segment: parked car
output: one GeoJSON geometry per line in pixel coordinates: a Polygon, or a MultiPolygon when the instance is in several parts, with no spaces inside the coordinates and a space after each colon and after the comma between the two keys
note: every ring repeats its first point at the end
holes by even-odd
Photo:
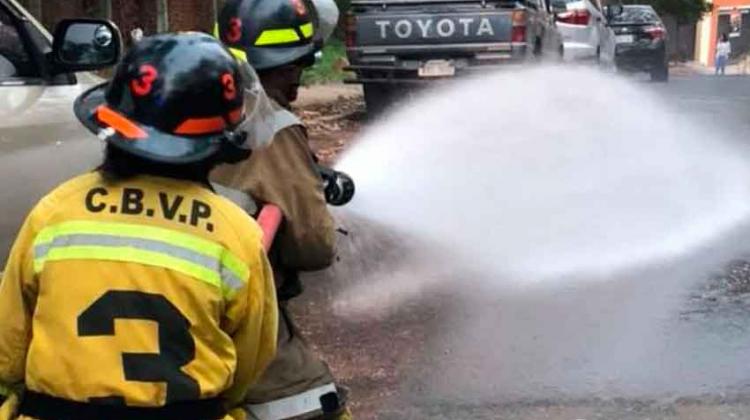
{"type": "Polygon", "coordinates": [[[554,17],[543,0],[353,0],[347,18],[346,36],[347,52],[350,64],[348,69],[356,74],[356,79],[350,82],[363,84],[368,111],[378,110],[405,92],[404,85],[426,83],[442,78],[450,78],[466,74],[497,69],[512,63],[519,63],[533,57],[547,55],[558,57],[562,54],[562,39],[554,24],[554,17]]]}
{"type": "Polygon", "coordinates": [[[551,9],[555,14],[556,25],[563,38],[564,57],[566,61],[591,60],[609,67],[614,64],[615,44],[615,34],[609,26],[601,0],[551,0],[551,9]]]}
{"type": "Polygon", "coordinates": [[[55,39],[25,10],[14,0],[0,0],[0,108],[0,179],[3,183],[0,193],[2,216],[0,222],[0,272],[4,266],[10,246],[26,214],[41,197],[62,181],[95,166],[101,159],[101,148],[94,137],[81,127],[73,112],[73,103],[78,94],[102,80],[91,74],[75,72],[99,69],[115,64],[119,58],[121,41],[118,29],[110,22],[90,19],[66,20],[58,25],[55,39]]]}
{"type": "Polygon", "coordinates": [[[667,32],[665,26],[655,10],[650,5],[624,5],[621,13],[613,14],[610,23],[616,36],[616,47],[615,60],[617,69],[625,71],[642,71],[650,73],[651,80],[663,82],[668,81],[669,73],[668,59],[666,54],[667,32]]]}

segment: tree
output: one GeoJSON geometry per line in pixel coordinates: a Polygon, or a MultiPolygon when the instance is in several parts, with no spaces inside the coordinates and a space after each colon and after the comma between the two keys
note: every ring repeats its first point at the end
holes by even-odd
{"type": "Polygon", "coordinates": [[[626,0],[625,4],[649,4],[661,15],[668,15],[674,17],[679,25],[695,23],[700,20],[704,13],[711,11],[712,5],[705,0],[626,0]]]}
{"type": "Polygon", "coordinates": [[[342,13],[346,12],[349,8],[350,4],[350,0],[336,0],[337,6],[338,4],[339,9],[342,13]]]}

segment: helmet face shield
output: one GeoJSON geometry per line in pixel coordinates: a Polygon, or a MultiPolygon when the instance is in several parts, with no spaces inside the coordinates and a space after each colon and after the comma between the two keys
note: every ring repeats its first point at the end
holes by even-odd
{"type": "Polygon", "coordinates": [[[335,0],[311,0],[316,10],[317,14],[318,27],[319,29],[316,35],[316,40],[321,48],[324,43],[331,37],[337,28],[340,15],[338,7],[335,0]]]}
{"type": "Polygon", "coordinates": [[[243,132],[246,136],[245,143],[239,147],[252,150],[267,147],[271,142],[275,133],[273,122],[274,111],[268,98],[256,73],[247,62],[240,63],[240,71],[244,81],[245,88],[244,92],[245,96],[245,118],[234,131],[243,132]]]}

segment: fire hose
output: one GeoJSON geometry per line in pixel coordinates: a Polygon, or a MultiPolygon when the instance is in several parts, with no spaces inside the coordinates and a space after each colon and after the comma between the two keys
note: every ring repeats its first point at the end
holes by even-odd
{"type": "Polygon", "coordinates": [[[270,250],[277,232],[283,219],[282,211],[275,205],[268,204],[264,206],[258,214],[257,221],[260,226],[263,233],[263,245],[266,252],[270,250]]]}
{"type": "MultiPolygon", "coordinates": [[[[324,192],[327,204],[338,206],[343,206],[352,200],[355,192],[355,185],[351,177],[345,173],[325,167],[319,165],[317,168],[324,183],[324,192]]],[[[278,206],[271,204],[266,204],[262,208],[257,217],[257,221],[261,228],[263,233],[263,246],[268,253],[283,220],[283,214],[278,206]]]]}

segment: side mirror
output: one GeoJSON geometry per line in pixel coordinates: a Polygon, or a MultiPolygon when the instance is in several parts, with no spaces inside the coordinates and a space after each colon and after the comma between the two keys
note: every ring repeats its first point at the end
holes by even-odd
{"type": "Polygon", "coordinates": [[[54,73],[98,70],[114,65],[119,61],[122,48],[121,43],[121,36],[119,30],[115,24],[106,20],[90,19],[65,19],[58,24],[55,30],[51,60],[54,73]]]}
{"type": "Polygon", "coordinates": [[[623,14],[624,10],[624,8],[622,4],[613,4],[615,5],[610,5],[605,7],[605,16],[608,22],[609,21],[610,21],[616,17],[617,17],[623,14]]]}

